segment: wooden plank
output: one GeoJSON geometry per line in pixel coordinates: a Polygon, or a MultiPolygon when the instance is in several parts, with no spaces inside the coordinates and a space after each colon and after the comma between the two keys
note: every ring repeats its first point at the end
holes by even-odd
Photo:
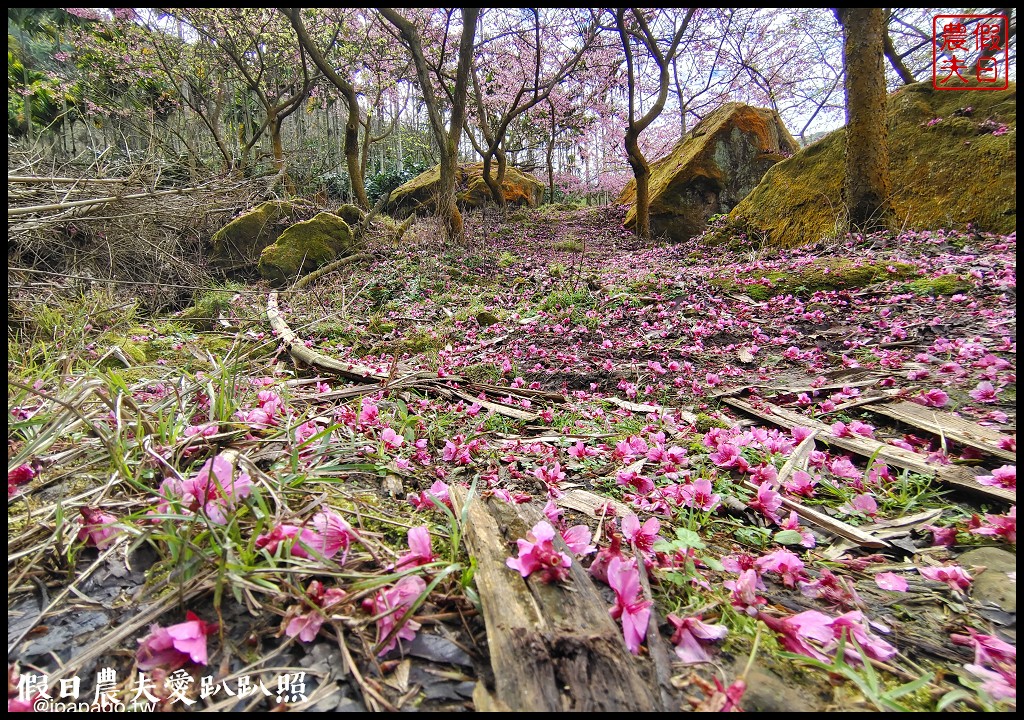
{"type": "Polygon", "coordinates": [[[629,654],[621,630],[609,614],[609,604],[601,597],[583,566],[574,561],[567,582],[551,586],[533,578],[524,578],[504,564],[507,558],[514,555],[514,541],[524,536],[544,515],[533,505],[514,505],[475,496],[467,500],[467,491],[453,483],[450,489],[456,515],[464,513],[467,518],[464,537],[471,556],[478,567],[474,576],[482,604],[494,681],[482,680],[473,694],[479,709],[550,712],[582,711],[589,712],[665,711],[656,681],[644,678],[651,673],[644,661],[629,654]]]}
{"type": "Polygon", "coordinates": [[[830,426],[798,413],[767,403],[760,409],[747,401],[739,398],[724,398],[723,402],[735,408],[779,426],[791,429],[796,426],[803,426],[819,431],[819,438],[832,445],[865,457],[875,456],[890,465],[935,478],[942,483],[991,498],[1012,503],[1016,503],[1016,492],[1007,489],[982,485],[977,482],[975,474],[967,467],[953,465],[945,466],[930,462],[925,458],[913,452],[868,438],[858,436],[840,438],[832,436],[830,426]]]}
{"type": "Polygon", "coordinates": [[[1015,462],[1017,455],[1013,452],[999,447],[999,443],[1010,438],[992,429],[956,416],[948,412],[935,410],[912,402],[902,401],[869,408],[871,412],[879,414],[964,445],[969,446],[991,455],[1015,462]]]}

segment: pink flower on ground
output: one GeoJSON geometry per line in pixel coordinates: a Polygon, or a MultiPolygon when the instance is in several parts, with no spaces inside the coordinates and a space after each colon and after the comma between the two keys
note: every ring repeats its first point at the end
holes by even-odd
{"type": "Polygon", "coordinates": [[[810,474],[802,470],[795,470],[789,480],[782,484],[784,488],[789,493],[806,497],[814,497],[815,493],[815,486],[817,482],[810,474]]]}
{"type": "Polygon", "coordinates": [[[1014,490],[1016,489],[1016,478],[1015,465],[1005,465],[993,470],[991,475],[978,476],[976,479],[978,483],[983,485],[1014,490]]]}
{"type": "Polygon", "coordinates": [[[1016,544],[1016,508],[1014,504],[1006,515],[986,514],[983,522],[974,515],[969,523],[968,532],[984,536],[1002,536],[1011,544],[1016,544]]]}
{"type": "Polygon", "coordinates": [[[755,562],[756,569],[760,572],[776,572],[780,574],[786,587],[793,588],[797,581],[805,577],[803,572],[804,564],[796,554],[789,550],[782,548],[759,558],[755,562]]]}
{"type": "Polygon", "coordinates": [[[557,487],[564,480],[566,476],[565,472],[561,470],[560,463],[556,461],[550,466],[542,466],[534,469],[533,474],[535,477],[549,487],[557,487]]]}
{"type": "Polygon", "coordinates": [[[289,609],[290,618],[286,624],[284,632],[290,637],[297,637],[303,642],[312,642],[316,637],[323,622],[327,619],[325,611],[342,601],[347,596],[345,592],[338,588],[325,589],[319,581],[314,580],[310,583],[306,597],[307,603],[310,607],[295,606],[289,609]]]}
{"type": "Polygon", "coordinates": [[[928,567],[921,567],[917,568],[920,574],[931,581],[944,582],[952,589],[966,590],[971,584],[973,578],[958,565],[946,565],[948,566],[928,567]]]}
{"type": "Polygon", "coordinates": [[[394,450],[401,446],[404,442],[405,438],[397,433],[391,427],[386,427],[382,432],[381,439],[387,449],[394,450]]]}
{"type": "Polygon", "coordinates": [[[858,420],[854,420],[849,424],[849,429],[853,434],[869,438],[873,437],[873,435],[875,428],[871,425],[858,420]]]}
{"type": "Polygon", "coordinates": [[[782,505],[782,499],[778,492],[772,487],[771,483],[765,482],[758,487],[757,494],[748,504],[749,507],[759,510],[768,518],[777,524],[780,522],[778,511],[782,505]]]}
{"type": "Polygon", "coordinates": [[[908,588],[908,583],[904,577],[892,572],[877,573],[874,578],[877,585],[880,589],[897,592],[906,592],[908,588]]]}
{"type": "Polygon", "coordinates": [[[867,493],[863,493],[855,496],[851,502],[841,507],[840,509],[850,514],[861,514],[870,518],[876,516],[878,510],[877,503],[871,495],[867,493]]]}
{"type": "Polygon", "coordinates": [[[345,564],[351,541],[357,537],[350,525],[331,509],[313,515],[310,522],[317,534],[318,539],[313,548],[327,558],[331,558],[340,551],[342,552],[340,563],[345,564]]]}
{"type": "Polygon", "coordinates": [[[110,545],[119,530],[113,526],[117,521],[116,517],[101,510],[88,507],[81,507],[80,512],[83,519],[83,526],[78,535],[78,541],[84,541],[87,546],[104,549],[110,545]]]}
{"type": "Polygon", "coordinates": [[[227,524],[227,513],[233,511],[239,501],[249,496],[252,488],[251,478],[248,474],[234,468],[232,462],[220,453],[207,461],[193,478],[179,481],[175,478],[167,478],[161,485],[160,493],[163,498],[158,505],[158,512],[168,512],[170,499],[179,499],[183,511],[190,513],[203,511],[210,521],[220,525],[227,524]]]}
{"type": "Polygon", "coordinates": [[[156,624],[152,625],[150,634],[138,641],[140,646],[137,652],[137,664],[139,669],[145,671],[160,667],[170,670],[178,669],[190,661],[200,665],[206,665],[208,660],[206,636],[216,633],[218,625],[206,623],[189,610],[186,615],[188,621],[164,628],[156,624]]]}
{"type": "Polygon", "coordinates": [[[728,633],[728,629],[724,626],[702,622],[700,616],[680,618],[674,614],[670,614],[666,617],[675,628],[671,641],[676,647],[676,653],[682,662],[687,664],[707,662],[713,660],[703,645],[724,639],[728,633]]]}
{"type": "Polygon", "coordinates": [[[652,480],[645,476],[640,475],[632,470],[618,470],[616,477],[616,481],[618,485],[623,486],[633,487],[638,494],[645,495],[653,491],[655,486],[652,480]]]}
{"type": "Polygon", "coordinates": [[[838,421],[831,426],[831,432],[833,436],[838,438],[847,437],[851,434],[847,426],[844,422],[838,421]]]}
{"type": "Polygon", "coordinates": [[[395,647],[400,639],[410,641],[414,640],[421,623],[408,619],[396,633],[392,634],[398,622],[406,611],[426,589],[426,582],[420,576],[412,575],[401,578],[392,588],[381,591],[374,596],[363,601],[364,609],[376,616],[385,613],[377,619],[377,642],[381,647],[377,655],[385,655],[395,647]]]}
{"type": "Polygon", "coordinates": [[[1001,672],[976,664],[965,664],[964,668],[983,681],[982,689],[995,700],[1016,700],[1016,677],[1015,672],[1001,672]]]}
{"type": "Polygon", "coordinates": [[[833,618],[813,609],[784,618],[777,618],[760,612],[756,616],[778,634],[782,647],[791,652],[802,654],[826,662],[828,658],[819,648],[832,640],[833,634],[830,626],[833,618]],[[809,640],[814,640],[817,644],[811,644],[809,640]]]}
{"type": "Polygon", "coordinates": [[[30,464],[23,464],[9,471],[8,486],[8,496],[11,497],[17,492],[18,487],[27,483],[35,477],[37,473],[30,464]]]}
{"type": "Polygon", "coordinates": [[[922,528],[931,532],[933,536],[933,545],[949,547],[956,543],[957,530],[955,526],[949,527],[942,527],[931,525],[923,525],[922,528]]]}
{"type": "Polygon", "coordinates": [[[406,566],[416,566],[423,565],[433,562],[437,558],[433,555],[431,538],[428,526],[424,525],[408,529],[407,538],[410,551],[399,558],[394,567],[399,568],[406,566]]]}
{"type": "Polygon", "coordinates": [[[608,584],[608,568],[612,559],[618,558],[624,559],[621,548],[621,535],[613,531],[609,533],[610,545],[600,549],[594,559],[588,571],[591,576],[608,584]]]}
{"type": "Polygon", "coordinates": [[[319,544],[319,539],[313,531],[306,528],[285,524],[279,524],[272,528],[271,532],[259,535],[255,542],[256,549],[265,549],[272,555],[276,554],[282,545],[286,548],[291,556],[309,559],[310,555],[306,548],[312,548],[319,544]]]}
{"type": "Polygon", "coordinates": [[[975,401],[983,403],[995,403],[997,400],[997,392],[991,382],[985,381],[981,381],[976,387],[968,393],[975,401]]]}
{"type": "Polygon", "coordinates": [[[408,501],[418,510],[427,508],[436,507],[434,499],[450,507],[451,503],[448,485],[442,481],[440,480],[434,482],[428,490],[417,494],[409,494],[407,497],[408,501]]]}
{"type": "Polygon", "coordinates": [[[569,528],[561,533],[563,540],[572,552],[578,556],[583,556],[596,552],[597,548],[591,544],[592,535],[588,526],[580,524],[569,528]]]}
{"type": "Polygon", "coordinates": [[[575,445],[569,447],[568,454],[572,457],[578,460],[582,460],[589,456],[595,456],[600,454],[600,451],[595,448],[590,447],[583,444],[582,441],[577,441],[575,445]]]}
{"type": "Polygon", "coordinates": [[[708,480],[704,478],[700,478],[692,483],[681,487],[679,492],[683,503],[687,507],[694,508],[709,512],[715,510],[718,506],[721,500],[720,495],[714,493],[712,483],[708,480]]]}
{"type": "Polygon", "coordinates": [[[949,402],[949,397],[947,393],[937,388],[932,388],[917,398],[918,402],[927,406],[939,408],[943,407],[949,402]]]}
{"type": "MultiPolygon", "coordinates": [[[[564,512],[553,500],[549,499],[546,504],[543,510],[544,515],[552,525],[560,525],[564,516],[564,512]]],[[[507,501],[511,503],[511,498],[507,501]]]]}
{"type": "Polygon", "coordinates": [[[640,599],[640,587],[639,572],[635,559],[623,560],[619,558],[613,558],[608,567],[608,581],[616,596],[616,602],[610,611],[612,618],[621,620],[625,644],[633,655],[639,654],[640,646],[646,636],[652,601],[640,599]]]}
{"type": "Polygon", "coordinates": [[[748,569],[741,571],[738,580],[726,580],[722,586],[731,591],[731,602],[733,606],[743,609],[749,615],[753,616],[757,611],[756,607],[767,602],[764,598],[757,595],[757,589],[763,586],[758,572],[754,569],[748,569]]]}
{"type": "Polygon", "coordinates": [[[509,568],[519,571],[523,578],[529,577],[534,571],[540,571],[542,581],[550,583],[567,579],[572,560],[569,555],[555,549],[553,543],[556,531],[547,521],[541,521],[527,534],[526,538],[517,540],[518,558],[508,558],[505,563],[509,568]]]}
{"type": "Polygon", "coordinates": [[[847,479],[858,480],[862,479],[862,473],[853,464],[850,458],[846,456],[834,458],[829,465],[830,472],[835,476],[847,479]]]}
{"type": "Polygon", "coordinates": [[[992,665],[1000,663],[1015,663],[1016,657],[1016,650],[1014,646],[994,636],[979,633],[972,628],[967,628],[969,635],[952,634],[950,638],[954,644],[973,647],[976,653],[975,662],[980,665],[992,665]]]}
{"type": "Polygon", "coordinates": [[[798,532],[801,536],[801,546],[807,548],[813,548],[817,545],[814,535],[808,530],[801,527],[799,523],[799,517],[795,511],[791,511],[788,517],[784,522],[780,523],[780,527],[786,530],[793,530],[798,532]]]}
{"type": "Polygon", "coordinates": [[[622,536],[632,546],[644,553],[651,553],[654,544],[659,538],[660,522],[657,518],[651,517],[641,525],[637,516],[631,513],[622,518],[621,524],[622,536]]]}

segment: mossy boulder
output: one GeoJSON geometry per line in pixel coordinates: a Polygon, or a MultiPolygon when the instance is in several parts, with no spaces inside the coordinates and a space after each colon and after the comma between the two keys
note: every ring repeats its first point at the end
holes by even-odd
{"type": "Polygon", "coordinates": [[[239,216],[217,231],[212,237],[213,248],[210,258],[211,263],[216,267],[229,268],[251,265],[257,262],[263,249],[274,243],[297,215],[298,210],[295,204],[285,201],[270,201],[263,203],[239,216]]]}
{"type": "MultiPolygon", "coordinates": [[[[434,208],[436,188],[440,178],[440,165],[436,165],[394,190],[386,207],[387,212],[396,217],[403,218],[416,211],[432,212],[434,208]]],[[[483,162],[459,165],[456,174],[456,193],[458,205],[463,208],[479,208],[491,202],[490,191],[483,177],[483,162]]],[[[507,166],[502,188],[507,204],[536,207],[543,198],[545,186],[536,177],[507,166]]],[[[491,168],[492,177],[497,174],[496,165],[491,168]]]]}
{"type": "Polygon", "coordinates": [[[818,291],[853,289],[864,287],[875,283],[907,279],[916,276],[917,268],[911,264],[896,262],[878,262],[872,263],[842,258],[812,258],[806,264],[773,270],[755,269],[737,272],[734,277],[720,277],[710,280],[711,284],[727,292],[740,292],[757,301],[762,301],[776,295],[789,294],[808,297],[818,291]]]}
{"type": "MultiPolygon", "coordinates": [[[[1016,228],[1015,82],[1007,90],[979,92],[936,91],[927,83],[910,84],[889,97],[887,114],[892,194],[891,201],[898,227],[920,230],[973,227],[978,230],[1007,235],[1016,228]]],[[[754,191],[730,212],[729,223],[733,232],[743,232],[769,245],[791,247],[835,237],[846,231],[842,194],[846,132],[843,127],[771,168],[754,191]]]]}
{"type": "MultiPolygon", "coordinates": [[[[740,103],[727,103],[707,116],[664,157],[651,163],[650,192],[651,229],[654,234],[681,241],[700,234],[712,216],[727,213],[756,187],[769,168],[796,152],[799,146],[786,129],[777,112],[740,103]]],[[[618,199],[619,203],[630,205],[625,221],[626,227],[634,227],[636,218],[636,185],[633,179],[627,185],[618,199]]]]}
{"type": "Polygon", "coordinates": [[[265,248],[260,255],[258,268],[261,275],[277,285],[288,285],[303,274],[334,260],[352,249],[354,243],[352,229],[342,218],[330,213],[319,213],[310,220],[299,222],[284,230],[275,243],[265,248]]]}
{"type": "Polygon", "coordinates": [[[342,218],[351,227],[356,227],[364,220],[366,213],[355,204],[347,203],[340,206],[334,214],[342,218]]]}

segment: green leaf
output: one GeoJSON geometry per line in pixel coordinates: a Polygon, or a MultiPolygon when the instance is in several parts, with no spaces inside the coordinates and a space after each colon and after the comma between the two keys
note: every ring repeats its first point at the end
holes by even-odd
{"type": "Polygon", "coordinates": [[[777,543],[784,545],[799,545],[803,540],[802,534],[795,530],[782,530],[775,534],[773,539],[777,543]]]}

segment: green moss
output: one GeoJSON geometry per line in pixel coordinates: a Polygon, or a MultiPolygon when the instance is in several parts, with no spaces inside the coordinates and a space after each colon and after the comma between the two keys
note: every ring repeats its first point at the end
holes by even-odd
{"type": "Polygon", "coordinates": [[[936,277],[920,278],[907,284],[907,289],[915,294],[924,296],[951,295],[971,289],[971,283],[961,275],[955,274],[944,274],[936,277]]]}
{"type": "Polygon", "coordinates": [[[213,250],[210,261],[219,266],[256,262],[262,250],[276,241],[290,219],[296,215],[297,210],[295,204],[285,201],[272,201],[263,203],[233,220],[212,235],[213,250]]]}
{"type": "Polygon", "coordinates": [[[459,373],[471,381],[489,384],[495,384],[500,382],[502,375],[499,367],[492,363],[477,363],[460,369],[459,373]]]}
{"type": "MultiPolygon", "coordinates": [[[[1015,82],[1006,90],[970,94],[971,116],[962,116],[967,99],[963,93],[936,91],[926,82],[904,87],[888,98],[888,134],[893,208],[897,223],[910,229],[938,229],[971,225],[980,230],[1005,234],[1016,230],[1015,82]],[[995,136],[991,129],[999,124],[1009,125],[1010,132],[995,136]],[[944,120],[929,127],[928,123],[936,118],[944,120]]],[[[754,190],[730,212],[729,221],[736,232],[745,232],[752,238],[763,238],[774,246],[794,246],[835,237],[847,230],[842,191],[846,130],[840,129],[771,168],[754,190]]]]}
{"type": "Polygon", "coordinates": [[[445,345],[446,341],[445,337],[424,329],[417,328],[407,333],[396,345],[396,349],[400,352],[403,350],[412,354],[419,354],[424,352],[441,350],[445,345]]]}
{"type": "Polygon", "coordinates": [[[507,251],[503,251],[499,257],[498,262],[499,267],[503,268],[507,268],[517,263],[520,259],[517,256],[507,251]]]}
{"type": "Polygon", "coordinates": [[[211,290],[200,294],[193,305],[180,312],[178,317],[183,324],[198,329],[209,329],[213,327],[222,313],[227,313],[231,305],[232,293],[242,288],[238,286],[227,285],[223,289],[211,290]]]}
{"type": "MultiPolygon", "coordinates": [[[[98,349],[103,354],[110,346],[119,346],[122,351],[135,365],[144,365],[149,361],[146,344],[136,342],[126,337],[108,334],[101,340],[102,346],[98,349]]],[[[101,369],[125,367],[121,361],[111,356],[103,360],[98,366],[101,369]]]]}
{"type": "Polygon", "coordinates": [[[714,278],[709,282],[725,291],[743,293],[755,300],[762,301],[779,294],[809,295],[821,291],[860,288],[874,283],[907,278],[916,275],[916,268],[910,264],[881,262],[864,264],[845,259],[819,258],[804,266],[787,271],[768,271],[758,270],[743,272],[732,278],[714,278]]]}
{"type": "MultiPolygon", "coordinates": [[[[706,433],[713,428],[730,428],[729,424],[718,418],[702,413],[698,413],[695,428],[699,433],[706,433]]],[[[705,452],[706,448],[701,445],[701,453],[705,452]]]]}
{"type": "MultiPolygon", "coordinates": [[[[339,207],[334,214],[341,218],[352,227],[354,227],[363,221],[365,217],[365,213],[362,209],[355,205],[350,203],[346,203],[339,207]]],[[[380,217],[387,217],[385,216],[377,216],[380,217]]]]}
{"type": "Polygon", "coordinates": [[[299,278],[301,274],[331,261],[353,248],[353,238],[351,228],[342,218],[329,213],[320,213],[310,220],[297,223],[283,231],[275,243],[265,248],[261,254],[258,266],[262,276],[279,285],[290,284],[299,278]]]}
{"type": "Polygon", "coordinates": [[[556,242],[554,245],[554,249],[558,251],[569,252],[579,252],[583,250],[583,243],[579,240],[575,238],[569,238],[556,242]]]}

